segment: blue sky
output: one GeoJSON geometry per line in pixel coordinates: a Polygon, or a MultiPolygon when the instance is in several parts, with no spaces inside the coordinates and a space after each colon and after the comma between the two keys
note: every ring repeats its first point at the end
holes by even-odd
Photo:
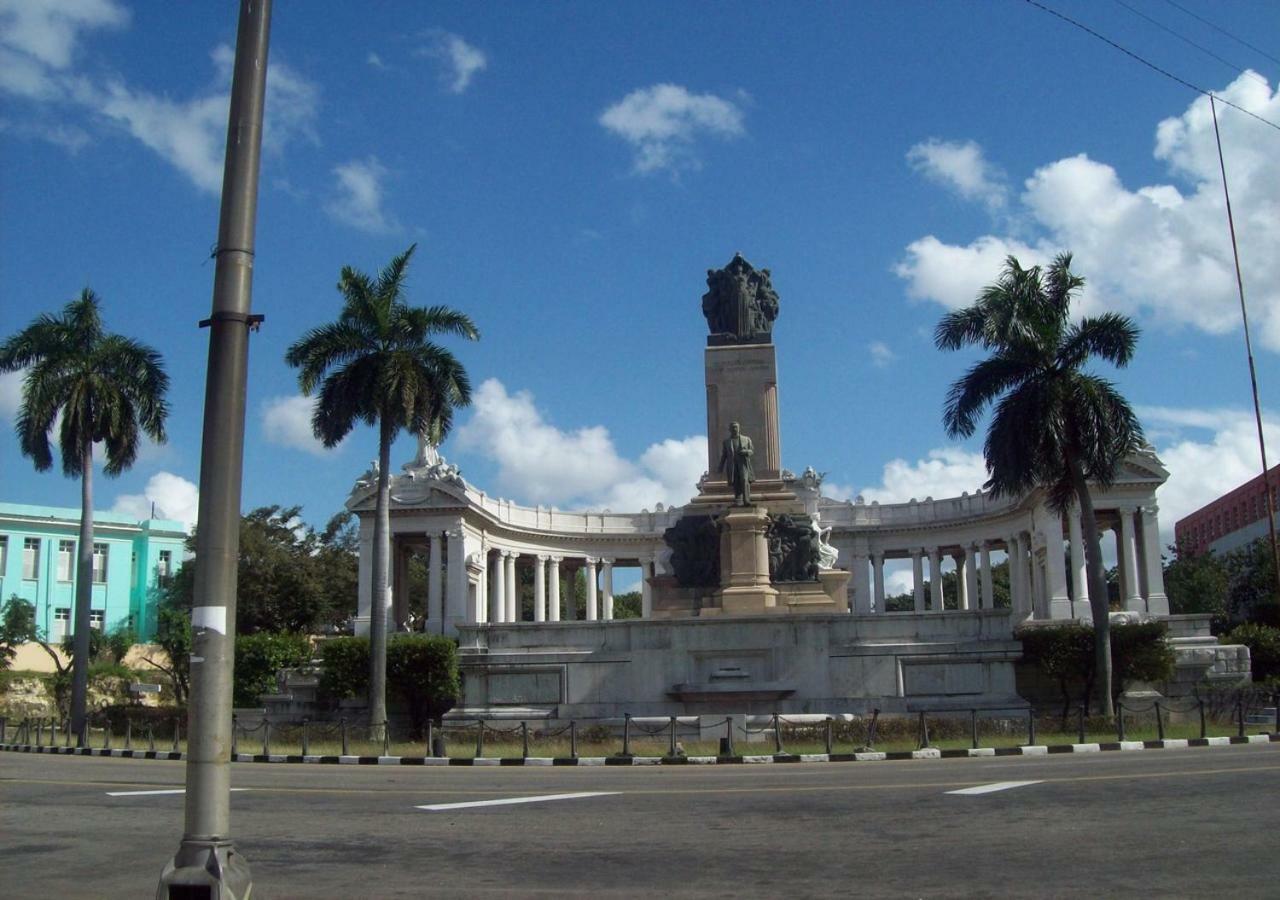
{"type": "MultiPolygon", "coordinates": [[[[1007,252],[1030,264],[1070,249],[1089,284],[1080,308],[1132,314],[1144,332],[1134,365],[1115,376],[1174,475],[1161,496],[1162,526],[1256,473],[1258,462],[1240,320],[1208,105],[1194,93],[1025,2],[532,4],[317,3],[277,0],[272,32],[267,142],[261,186],[253,308],[267,319],[251,344],[244,505],[295,504],[317,525],[336,512],[377,448],[374,432],[362,428],[332,452],[308,438],[308,407],[282,354],[307,329],[336,316],[341,265],[374,271],[416,241],[408,298],[419,305],[446,303],[471,314],[484,335],[479,344],[451,344],[471,371],[477,400],[441,449],[480,488],[521,502],[621,510],[688,500],[705,465],[701,298],[707,268],[724,266],[736,250],[771,271],[782,303],[777,327],[784,465],[826,471],[829,494],[887,501],[974,491],[984,479],[979,442],[949,442],[939,420],[946,387],[974,357],[935,351],[930,336],[939,317],[995,278],[1007,252]]],[[[96,486],[100,507],[194,516],[207,336],[195,324],[209,313],[236,3],[127,3],[122,0],[0,0],[0,334],[8,335],[90,286],[102,296],[108,327],[150,342],[164,354],[173,380],[168,445],[147,448],[131,473],[96,486]]],[[[1048,0],[1048,5],[1272,122],[1280,122],[1280,6],[1270,2],[1048,0]]],[[[1280,414],[1280,131],[1230,109],[1219,109],[1260,379],[1267,415],[1280,414]]],[[[11,436],[0,442],[0,497],[8,501],[76,506],[77,483],[32,469],[11,436]]],[[[19,376],[0,377],[0,416],[11,422],[21,393],[19,376]]],[[[407,461],[413,442],[403,438],[392,459],[407,461]]]]}

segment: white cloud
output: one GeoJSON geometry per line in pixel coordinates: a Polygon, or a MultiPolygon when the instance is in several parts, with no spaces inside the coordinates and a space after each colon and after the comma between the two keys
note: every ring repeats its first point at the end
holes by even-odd
{"type": "Polygon", "coordinates": [[[22,388],[27,370],[23,369],[17,371],[0,373],[0,418],[11,421],[15,418],[22,400],[22,388]]]}
{"type": "Polygon", "coordinates": [[[334,452],[341,447],[328,449],[315,437],[312,428],[312,419],[316,398],[299,395],[271,397],[262,403],[260,417],[261,426],[265,440],[274,445],[300,450],[314,455],[321,456],[334,452]]]}
{"type": "Polygon", "coordinates": [[[20,137],[39,139],[63,148],[74,154],[88,144],[90,139],[88,133],[78,126],[61,123],[34,121],[15,121],[8,119],[0,119],[0,133],[9,133],[20,137]]]}
{"type": "Polygon", "coordinates": [[[703,134],[732,139],[744,133],[742,111],[734,103],[711,94],[693,94],[681,85],[658,84],[634,91],[605,110],[598,119],[602,126],[632,145],[635,151],[633,166],[635,173],[646,174],[665,169],[673,173],[699,164],[693,149],[694,140],[703,134]]]}
{"type": "Polygon", "coordinates": [[[429,43],[416,51],[417,55],[433,58],[442,64],[441,78],[448,90],[454,93],[463,93],[469,86],[475,74],[487,67],[488,61],[485,54],[456,34],[438,30],[427,32],[429,43]]]}
{"type": "MultiPolygon", "coordinates": [[[[1080,311],[1112,309],[1172,326],[1189,326],[1214,335],[1236,331],[1240,321],[1234,271],[1213,128],[1207,98],[1200,97],[1181,114],[1157,125],[1154,154],[1185,187],[1161,184],[1127,188],[1113,167],[1082,155],[1057,160],[1037,169],[1024,185],[1017,210],[1039,234],[1027,242],[1010,235],[984,235],[965,245],[949,245],[929,235],[910,244],[896,271],[907,282],[908,294],[953,308],[970,303],[982,286],[996,280],[1005,254],[1014,253],[1024,265],[1046,262],[1060,248],[1074,252],[1074,269],[1089,280],[1080,311]]],[[[1275,152],[1274,130],[1226,108],[1219,116],[1231,188],[1244,282],[1262,345],[1280,351],[1280,255],[1273,251],[1280,243],[1280,155],[1275,152]]],[[[1246,71],[1220,94],[1243,108],[1272,120],[1280,119],[1280,94],[1246,71]]]]}
{"type": "Polygon", "coordinates": [[[930,139],[912,147],[907,154],[908,162],[926,177],[955,191],[964,199],[979,201],[993,211],[1005,206],[1007,192],[1002,175],[987,162],[980,146],[975,141],[955,142],[930,139]]]}
{"type": "Polygon", "coordinates": [[[652,508],[659,502],[670,505],[685,504],[696,492],[697,481],[706,468],[706,439],[700,435],[679,440],[669,439],[650,446],[635,462],[620,457],[606,428],[596,425],[565,432],[547,422],[528,391],[510,394],[499,380],[489,378],[474,392],[474,415],[456,431],[460,447],[480,453],[498,464],[498,485],[523,502],[554,505],[566,508],[606,508],[620,512],[652,508]]]}
{"type": "Polygon", "coordinates": [[[367,56],[366,59],[367,64],[378,69],[386,69],[387,66],[378,53],[370,51],[367,56]]]}
{"type": "Polygon", "coordinates": [[[878,368],[884,368],[891,364],[897,357],[893,350],[886,344],[880,341],[873,341],[868,346],[868,351],[872,364],[878,368]]]}
{"type": "Polygon", "coordinates": [[[884,465],[881,484],[866,488],[861,492],[866,502],[901,503],[912,499],[923,500],[927,497],[938,499],[957,497],[966,491],[971,494],[978,492],[988,477],[983,455],[954,447],[930,450],[926,458],[912,463],[900,458],[892,460],[884,465]]]}
{"type": "Polygon", "coordinates": [[[111,0],[0,0],[0,45],[17,51],[51,69],[64,70],[70,66],[81,32],[104,27],[122,27],[128,23],[129,11],[111,0]]]}
{"type": "Polygon", "coordinates": [[[152,476],[148,481],[142,494],[126,494],[118,496],[110,511],[132,516],[140,520],[151,518],[153,502],[155,507],[155,517],[175,520],[183,523],[188,532],[196,522],[198,511],[198,489],[197,485],[177,475],[163,471],[152,476]]]}
{"type": "Polygon", "coordinates": [[[375,157],[371,156],[365,160],[353,160],[334,167],[333,172],[337,179],[334,196],[325,205],[326,212],[337,221],[368,233],[383,234],[398,231],[401,227],[397,220],[383,208],[384,191],[383,182],[388,174],[388,170],[375,157]]]}

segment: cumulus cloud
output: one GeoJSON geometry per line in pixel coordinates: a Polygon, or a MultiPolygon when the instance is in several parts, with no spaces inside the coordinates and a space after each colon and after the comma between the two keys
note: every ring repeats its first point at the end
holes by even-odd
{"type": "Polygon", "coordinates": [[[180,521],[189,532],[196,521],[198,510],[198,489],[197,485],[177,475],[162,470],[149,478],[142,494],[125,494],[117,497],[110,511],[131,516],[141,520],[152,517],[152,503],[154,503],[155,517],[180,521]]]}
{"type": "Polygon", "coordinates": [[[483,52],[457,35],[446,31],[434,30],[426,33],[428,43],[417,50],[417,55],[432,58],[441,65],[440,78],[450,92],[459,94],[465,92],[475,75],[487,67],[488,59],[483,52]]]}
{"type": "Polygon", "coordinates": [[[50,76],[54,72],[65,71],[70,67],[82,33],[95,29],[123,27],[129,20],[128,10],[112,0],[77,0],[69,3],[64,0],[0,0],[0,50],[4,55],[0,62],[0,87],[31,97],[43,97],[58,94],[60,89],[50,76]]]}
{"type": "MultiPolygon", "coordinates": [[[[1129,188],[1110,164],[1079,155],[1047,163],[1025,181],[1017,211],[1035,233],[1027,239],[990,233],[965,244],[946,244],[930,234],[910,244],[895,271],[906,281],[909,295],[953,308],[970,303],[982,286],[996,280],[1004,255],[1015,254],[1023,264],[1044,263],[1062,248],[1075,253],[1074,269],[1090,279],[1080,307],[1084,313],[1110,308],[1173,326],[1188,326],[1214,335],[1239,328],[1238,300],[1212,121],[1207,98],[1200,97],[1181,114],[1157,125],[1154,155],[1182,185],[1158,184],[1129,188]]],[[[1275,152],[1273,130],[1228,108],[1219,116],[1232,191],[1244,281],[1251,295],[1251,317],[1257,321],[1263,346],[1280,351],[1280,256],[1273,251],[1280,240],[1280,157],[1275,152]]],[[[1280,119],[1280,94],[1247,71],[1220,93],[1243,108],[1271,120],[1280,119]]]]}
{"type": "Polygon", "coordinates": [[[596,425],[565,432],[546,421],[529,391],[510,393],[500,381],[488,378],[473,394],[473,416],[455,432],[460,446],[493,460],[498,466],[497,484],[523,502],[578,508],[609,509],[621,512],[653,507],[658,503],[680,505],[696,494],[696,484],[706,467],[707,444],[704,436],[664,440],[647,448],[637,461],[624,459],[617,451],[606,427],[596,425]]]}
{"type": "Polygon", "coordinates": [[[891,364],[897,357],[896,353],[886,344],[880,341],[873,341],[868,346],[868,351],[870,359],[873,365],[878,368],[884,368],[891,364]]]}
{"type": "Polygon", "coordinates": [[[328,454],[339,448],[328,449],[315,437],[312,428],[312,419],[316,398],[299,395],[268,398],[261,405],[260,419],[263,436],[268,443],[299,450],[319,456],[328,454]]]}
{"type": "Polygon", "coordinates": [[[900,458],[892,460],[884,465],[881,484],[864,488],[861,494],[867,502],[900,503],[914,499],[923,500],[927,497],[940,499],[960,496],[963,492],[974,493],[979,491],[988,478],[983,454],[953,447],[930,450],[925,459],[919,459],[912,463],[900,458]]]}
{"type": "Polygon", "coordinates": [[[401,227],[395,217],[383,208],[384,191],[383,183],[389,172],[375,157],[371,156],[364,160],[353,160],[337,166],[332,170],[337,179],[332,198],[325,205],[326,212],[337,221],[362,231],[374,234],[383,234],[398,231],[401,227]]]}
{"type": "Polygon", "coordinates": [[[11,422],[15,417],[22,400],[22,387],[27,372],[26,368],[18,371],[0,373],[0,417],[11,422]]]}
{"type": "Polygon", "coordinates": [[[996,210],[1005,206],[1007,190],[1003,182],[1003,175],[987,162],[980,146],[975,141],[957,142],[929,139],[910,148],[907,158],[912,167],[933,181],[954,190],[964,199],[981,202],[990,209],[996,210]]]}
{"type": "Polygon", "coordinates": [[[700,165],[692,147],[697,138],[706,135],[728,139],[737,137],[744,133],[742,110],[732,102],[712,94],[693,94],[681,85],[658,84],[636,90],[606,109],[599,117],[599,123],[607,130],[629,143],[634,150],[633,170],[640,175],[665,170],[673,173],[700,165]]]}

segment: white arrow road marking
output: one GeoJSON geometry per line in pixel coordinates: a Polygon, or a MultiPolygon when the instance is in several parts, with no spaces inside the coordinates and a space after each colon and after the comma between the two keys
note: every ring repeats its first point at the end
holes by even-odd
{"type": "MultiPolygon", "coordinates": [[[[166,795],[185,794],[185,789],[164,789],[158,790],[123,791],[119,792],[106,792],[107,796],[115,797],[130,796],[166,795]]],[[[244,788],[230,788],[229,791],[244,791],[250,789],[244,788]]]]}
{"type": "Polygon", "coordinates": [[[580,792],[574,793],[508,798],[478,801],[438,804],[422,805],[415,807],[429,811],[442,811],[476,807],[500,806],[560,800],[579,799],[592,797],[613,795],[621,792],[580,792]]]}
{"type": "Polygon", "coordinates": [[[1041,783],[1041,781],[1005,781],[980,785],[963,789],[945,792],[954,795],[980,795],[1041,783]]]}

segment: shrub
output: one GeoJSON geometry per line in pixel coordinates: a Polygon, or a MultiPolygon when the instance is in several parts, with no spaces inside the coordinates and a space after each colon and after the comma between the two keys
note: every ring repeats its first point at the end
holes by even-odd
{"type": "Polygon", "coordinates": [[[1244,624],[1236,627],[1221,640],[1229,644],[1242,644],[1248,647],[1250,652],[1252,677],[1255,682],[1266,681],[1280,676],[1280,628],[1257,624],[1244,624]]]}
{"type": "MultiPolygon", "coordinates": [[[[1060,625],[1046,625],[1022,628],[1015,635],[1023,644],[1023,663],[1039,669],[1047,677],[1057,682],[1063,697],[1063,717],[1068,714],[1074,693],[1087,710],[1095,679],[1094,632],[1090,625],[1072,622],[1060,625]]],[[[1112,624],[1110,632],[1114,692],[1118,696],[1133,681],[1160,682],[1168,679],[1174,674],[1175,654],[1166,641],[1167,625],[1161,621],[1132,624],[1112,624]]]]}
{"type": "Polygon", "coordinates": [[[367,637],[338,637],[326,639],[318,645],[321,667],[318,689],[319,696],[333,701],[364,696],[367,692],[369,661],[369,641],[367,637]]]}
{"type": "Polygon", "coordinates": [[[1163,622],[1146,622],[1142,623],[1113,625],[1111,629],[1111,644],[1114,688],[1118,696],[1128,685],[1135,681],[1155,683],[1166,681],[1174,675],[1175,653],[1166,641],[1167,625],[1163,622]]]}
{"type": "MultiPolygon", "coordinates": [[[[461,692],[456,643],[451,639],[435,635],[405,634],[390,637],[387,647],[387,692],[403,703],[409,716],[414,737],[420,736],[427,719],[437,720],[452,707],[461,692]]],[[[363,697],[368,691],[369,641],[361,636],[326,639],[319,647],[322,669],[319,684],[319,695],[330,700],[363,697]]]]}
{"type": "Polygon", "coordinates": [[[262,632],[251,635],[237,635],[235,644],[234,706],[257,706],[260,694],[274,692],[277,687],[277,670],[302,665],[311,659],[310,641],[304,634],[262,632]]]}

